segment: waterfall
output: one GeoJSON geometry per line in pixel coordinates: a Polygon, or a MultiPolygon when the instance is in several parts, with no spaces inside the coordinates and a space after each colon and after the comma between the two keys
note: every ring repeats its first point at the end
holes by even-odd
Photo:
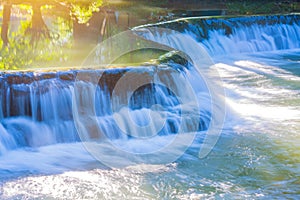
{"type": "Polygon", "coordinates": [[[59,143],[71,143],[83,140],[78,134],[78,129],[75,122],[80,122],[87,131],[84,140],[105,138],[114,139],[128,139],[136,137],[148,137],[152,134],[165,135],[178,133],[179,129],[184,132],[204,130],[209,126],[210,116],[208,110],[201,110],[201,120],[199,117],[198,112],[191,103],[190,95],[186,95],[187,89],[180,83],[180,79],[186,79],[185,72],[174,70],[170,64],[161,66],[150,66],[133,69],[128,68],[100,70],[85,70],[47,73],[21,73],[1,74],[0,80],[1,84],[1,96],[0,101],[4,102],[0,108],[1,121],[0,126],[0,154],[15,149],[28,147],[32,148],[59,143]],[[76,74],[85,72],[87,76],[96,74],[100,71],[103,75],[97,84],[84,80],[76,80],[76,74]],[[130,92],[130,88],[134,87],[137,79],[143,80],[148,79],[149,83],[130,92]],[[122,84],[120,90],[117,90],[117,84],[124,75],[131,77],[122,84]],[[149,119],[150,114],[156,118],[153,122],[149,119]],[[155,84],[157,82],[166,83],[166,85],[155,84]],[[74,103],[74,97],[80,104],[74,103]],[[99,132],[95,131],[95,122],[99,132]],[[182,96],[180,101],[176,95],[182,96]],[[88,109],[95,109],[91,113],[88,109]],[[169,91],[168,87],[174,89],[169,91]],[[91,102],[95,105],[89,106],[91,102]],[[82,113],[90,112],[86,115],[82,113]]]}
{"type": "Polygon", "coordinates": [[[61,72],[26,72],[0,73],[0,103],[0,154],[15,149],[28,147],[32,148],[59,143],[73,143],[83,140],[107,138],[112,139],[130,140],[139,137],[152,137],[154,133],[158,136],[203,130],[207,129],[211,124],[216,123],[211,116],[213,104],[220,106],[221,90],[213,91],[211,85],[217,82],[209,82],[215,74],[205,73],[213,64],[211,56],[235,53],[265,51],[300,48],[300,28],[298,15],[265,17],[261,16],[218,19],[191,18],[148,26],[138,27],[132,30],[137,34],[149,40],[175,48],[187,54],[193,62],[187,67],[174,62],[163,63],[153,66],[141,66],[137,68],[129,68],[97,70],[73,70],[61,72]],[[77,79],[78,73],[89,75],[102,74],[97,83],[77,79]],[[81,135],[77,132],[80,127],[87,132],[81,135]],[[142,84],[144,80],[148,80],[147,84],[142,84]],[[140,82],[140,87],[134,88],[140,82]],[[212,100],[212,94],[217,99],[212,100]],[[199,110],[196,104],[200,104],[199,110]],[[192,90],[188,89],[190,84],[192,90]],[[196,103],[193,97],[197,98],[196,103]]]}
{"type": "Polygon", "coordinates": [[[232,34],[228,35],[225,34],[224,30],[218,30],[210,31],[208,40],[203,41],[203,44],[208,50],[211,55],[220,55],[236,53],[251,52],[270,51],[286,49],[292,49],[300,47],[300,42],[294,42],[296,41],[300,41],[300,25],[295,23],[296,24],[285,24],[280,23],[276,24],[267,25],[255,24],[251,25],[253,26],[248,27],[244,25],[240,27],[232,29],[232,34]]]}
{"type": "MultiPolygon", "coordinates": [[[[300,15],[286,15],[282,16],[253,16],[245,17],[223,18],[208,18],[198,17],[182,19],[169,22],[152,25],[138,27],[133,30],[140,32],[144,29],[155,27],[171,29],[181,33],[182,37],[186,35],[198,42],[198,46],[205,49],[211,56],[250,52],[270,51],[288,49],[300,48],[300,22],[299,24],[300,15]]],[[[153,32],[146,34],[143,30],[144,34],[139,34],[148,39],[164,43],[169,40],[167,43],[171,44],[171,46],[186,49],[187,43],[181,43],[179,46],[178,42],[172,42],[174,35],[169,33],[167,37],[159,32],[153,32]]],[[[195,46],[189,46],[188,51],[193,53],[196,47],[195,46]]],[[[185,37],[184,41],[188,41],[185,37]]]]}
{"type": "Polygon", "coordinates": [[[299,199],[300,167],[300,77],[299,15],[274,16],[189,18],[135,28],[127,37],[120,37],[92,52],[81,69],[49,72],[42,71],[26,72],[7,71],[0,74],[0,199],[159,199],[288,199],[299,199]],[[120,55],[129,56],[131,52],[151,46],[151,50],[164,50],[162,55],[147,63],[121,68],[101,68],[118,59],[120,55]],[[135,37],[134,33],[145,38],[135,37]]]}

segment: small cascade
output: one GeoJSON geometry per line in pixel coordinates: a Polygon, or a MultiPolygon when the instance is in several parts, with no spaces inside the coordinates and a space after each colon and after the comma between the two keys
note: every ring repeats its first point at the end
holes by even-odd
{"type": "MultiPolygon", "coordinates": [[[[87,139],[98,139],[104,137],[111,139],[133,139],[137,137],[147,137],[160,136],[208,129],[211,119],[212,105],[219,104],[218,100],[211,99],[208,83],[202,76],[215,76],[196,71],[200,69],[204,71],[214,64],[210,55],[276,50],[296,48],[300,48],[300,28],[298,15],[264,17],[260,16],[217,19],[192,18],[136,28],[132,31],[149,40],[180,50],[190,57],[192,62],[182,63],[164,61],[156,66],[141,66],[137,68],[128,68],[97,70],[91,70],[85,69],[60,72],[30,72],[0,73],[0,80],[0,121],[0,155],[7,151],[19,148],[32,148],[59,143],[71,143],[87,139]],[[99,80],[95,83],[89,79],[93,76],[99,74],[99,80]],[[78,128],[83,128],[84,134],[79,137],[78,128]],[[159,29],[161,27],[170,29],[159,29]]],[[[214,96],[218,99],[218,91],[214,96]]]]}
{"type": "Polygon", "coordinates": [[[10,150],[27,147],[32,148],[59,143],[70,143],[80,141],[84,138],[79,137],[78,130],[75,122],[79,120],[88,130],[86,138],[99,139],[104,136],[110,139],[128,139],[136,137],[148,137],[152,134],[163,135],[174,134],[180,131],[188,132],[204,130],[208,127],[210,119],[209,111],[201,109],[201,121],[198,116],[200,111],[191,106],[183,105],[193,103],[193,99],[186,95],[186,87],[180,83],[179,79],[188,79],[187,69],[183,71],[174,70],[171,65],[162,64],[161,66],[152,66],[133,68],[98,70],[72,70],[63,72],[32,73],[28,72],[6,74],[2,73],[0,78],[1,86],[1,92],[0,101],[3,102],[0,107],[0,155],[10,150]],[[79,73],[88,77],[98,73],[102,74],[96,85],[86,80],[79,80],[77,76],[79,73]],[[135,88],[136,80],[148,80],[148,83],[135,88]],[[97,135],[92,126],[95,121],[101,134],[97,135]],[[93,111],[87,116],[81,112],[86,112],[86,104],[93,111]],[[81,101],[79,106],[74,102],[74,98],[81,101]],[[151,121],[150,116],[155,116],[155,121],[151,121]],[[95,105],[88,105],[91,101],[95,105]],[[177,96],[180,95],[180,101],[177,96]],[[157,124],[161,124],[160,128],[157,124]]]}
{"type": "MultiPolygon", "coordinates": [[[[188,18],[134,29],[134,33],[156,42],[151,48],[166,45],[174,48],[160,48],[170,52],[159,57],[156,61],[140,66],[110,69],[84,69],[55,72],[0,72],[0,199],[147,199],[151,198],[158,199],[245,199],[299,199],[300,167],[300,80],[299,15],[288,15],[284,16],[262,16],[227,18],[188,18]]],[[[125,52],[147,46],[137,40],[126,40],[122,37],[109,45],[115,55],[102,54],[104,48],[97,48],[88,58],[87,66],[104,66],[102,60],[114,61],[120,52],[125,53],[122,44],[139,44],[125,52]]]]}
{"type": "MultiPolygon", "coordinates": [[[[197,41],[201,47],[206,49],[211,56],[250,52],[270,51],[288,49],[300,48],[300,15],[285,15],[281,16],[253,16],[245,17],[223,18],[207,18],[199,17],[182,19],[174,21],[136,28],[135,31],[139,32],[144,29],[150,27],[165,28],[178,31],[182,36],[187,35],[197,41]]],[[[157,42],[166,43],[166,40],[174,46],[179,46],[177,41],[173,42],[172,36],[168,32],[168,39],[166,39],[165,34],[158,31],[156,32],[151,31],[151,35],[147,34],[143,31],[145,33],[139,34],[148,39],[151,39],[157,42]],[[164,37],[164,41],[160,39],[164,37]]],[[[193,52],[194,46],[189,46],[189,52],[193,52]]],[[[189,41],[185,39],[186,43],[181,43],[185,46],[188,46],[189,41]]]]}

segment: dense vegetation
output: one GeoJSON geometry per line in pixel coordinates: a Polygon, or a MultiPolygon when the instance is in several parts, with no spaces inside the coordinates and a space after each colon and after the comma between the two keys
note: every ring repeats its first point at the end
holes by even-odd
{"type": "MultiPolygon", "coordinates": [[[[299,11],[299,2],[295,1],[271,1],[229,0],[206,1],[196,0],[157,0],[145,1],[133,0],[129,1],[99,0],[29,0],[23,1],[19,0],[1,0],[2,10],[0,17],[2,17],[0,48],[0,69],[12,69],[54,66],[58,64],[64,66],[78,65],[86,56],[95,44],[104,39],[118,32],[129,28],[136,25],[172,19],[179,17],[186,16],[189,11],[206,10],[216,9],[223,10],[226,15],[245,15],[279,13],[287,13],[299,11]],[[117,15],[121,15],[118,23],[117,15]]],[[[195,16],[200,13],[194,12],[195,16]]]]}
{"type": "Polygon", "coordinates": [[[231,15],[243,15],[264,14],[272,14],[298,12],[300,11],[300,3],[296,0],[260,0],[262,1],[256,0],[227,0],[226,3],[227,13],[231,15]]]}

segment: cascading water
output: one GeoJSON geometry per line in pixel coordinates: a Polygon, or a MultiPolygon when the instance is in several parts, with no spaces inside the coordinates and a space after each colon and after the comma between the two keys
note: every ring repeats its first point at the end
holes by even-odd
{"type": "MultiPolygon", "coordinates": [[[[300,36],[299,14],[285,16],[263,16],[228,18],[191,18],[137,28],[132,31],[145,38],[171,47],[187,54],[194,63],[188,67],[183,66],[178,70],[178,63],[170,62],[157,66],[137,68],[130,72],[136,80],[141,76],[153,83],[139,88],[133,93],[121,92],[115,88],[116,84],[124,74],[124,69],[107,70],[96,85],[84,80],[73,81],[79,71],[72,71],[64,73],[19,74],[15,75],[2,74],[1,79],[0,134],[0,176],[2,177],[0,195],[5,199],[28,198],[112,199],[116,198],[143,199],[186,199],[217,198],[223,199],[242,198],[288,198],[295,199],[299,198],[300,166],[299,113],[300,81],[300,36]],[[83,107],[78,107],[78,112],[72,112],[72,106],[76,97],[79,103],[91,102],[89,89],[95,94],[95,111],[100,128],[113,145],[126,151],[143,153],[159,149],[183,126],[181,143],[194,132],[198,130],[191,145],[179,159],[169,164],[152,165],[138,161],[126,167],[108,170],[93,159],[83,148],[77,133],[78,125],[74,124],[74,119],[86,120],[75,114],[89,112],[83,107]],[[222,105],[218,98],[219,90],[211,91],[209,80],[215,80],[215,76],[220,76],[224,83],[214,83],[224,88],[226,95],[226,114],[223,128],[219,140],[210,154],[203,159],[199,159],[199,150],[206,134],[206,129],[210,130],[218,113],[213,110],[213,104],[222,105]],[[149,113],[154,111],[157,122],[167,119],[166,123],[157,136],[152,137],[151,130],[138,129],[132,125],[132,121],[142,127],[149,122],[149,113]],[[199,108],[189,102],[190,94],[185,96],[186,88],[178,79],[188,80],[198,100],[199,108]],[[158,80],[163,81],[163,77],[168,78],[169,85],[154,84],[158,80]],[[128,106],[113,106],[115,100],[117,105],[123,105],[125,99],[129,99],[128,106]],[[187,98],[183,104],[177,94],[187,98]],[[119,98],[112,98],[114,88],[117,93],[119,98]],[[203,70],[200,77],[197,73],[197,69],[203,70]],[[163,108],[152,107],[159,103],[163,108]],[[158,27],[168,28],[174,30],[158,29],[158,27]],[[76,96],[76,89],[80,95],[76,96]]],[[[108,155],[111,162],[124,162],[128,154],[119,155],[110,153],[115,149],[106,148],[102,156],[108,155]]],[[[93,119],[89,118],[84,123],[88,129],[93,119]]],[[[171,152],[161,152],[169,156],[171,152]]]]}
{"type": "MultiPolygon", "coordinates": [[[[168,45],[173,46],[186,52],[198,52],[195,48],[203,47],[212,56],[238,53],[253,52],[270,51],[288,49],[300,48],[300,38],[299,34],[300,30],[299,15],[288,15],[286,16],[261,16],[241,17],[225,19],[213,18],[209,19],[201,18],[187,18],[187,19],[170,22],[162,23],[155,27],[159,27],[168,28],[183,33],[180,37],[187,37],[182,40],[188,41],[192,39],[192,38],[198,42],[198,45],[188,46],[191,42],[180,42],[174,38],[174,34],[169,35],[167,36],[156,32],[149,34],[141,34],[148,39],[161,42],[168,45]]],[[[147,30],[147,26],[142,26],[135,29],[139,32],[143,31],[143,27],[147,30]]]]}
{"type": "MultiPolygon", "coordinates": [[[[75,88],[75,81],[76,71],[70,71],[61,74],[49,73],[51,74],[43,73],[35,75],[31,74],[28,82],[24,84],[24,74],[3,75],[1,80],[4,87],[2,89],[2,101],[6,101],[8,104],[2,104],[1,114],[2,118],[1,129],[4,133],[0,142],[1,146],[0,154],[4,154],[8,150],[25,147],[36,147],[60,143],[68,143],[80,141],[74,122],[72,102],[72,98],[75,88]]],[[[158,133],[160,135],[165,135],[177,133],[181,122],[181,116],[183,111],[180,107],[180,103],[175,95],[164,86],[154,85],[145,85],[135,91],[132,95],[128,107],[122,107],[119,111],[112,110],[111,101],[112,90],[120,77],[126,73],[132,75],[132,80],[139,78],[158,78],[167,79],[166,82],[174,84],[177,92],[182,94],[187,91],[179,85],[176,85],[176,76],[171,77],[179,72],[163,66],[154,67],[150,67],[135,69],[106,70],[103,80],[99,80],[99,85],[94,85],[91,83],[83,81],[77,81],[76,84],[83,88],[83,92],[79,94],[82,101],[86,101],[90,102],[91,96],[95,91],[95,108],[101,131],[109,139],[126,138],[133,136],[147,135],[147,128],[144,133],[135,130],[134,125],[130,125],[131,119],[125,114],[130,112],[135,122],[141,125],[148,123],[147,114],[151,105],[158,104],[164,107],[164,114],[167,115],[167,122],[158,133]],[[128,134],[124,134],[116,122],[123,123],[128,134]],[[113,118],[112,114],[117,115],[117,120],[113,118]],[[114,76],[118,77],[113,80],[114,76]]],[[[190,117],[185,126],[184,132],[203,130],[208,127],[210,115],[208,111],[202,111],[202,119],[190,117]]],[[[114,94],[116,100],[119,102],[127,98],[126,91],[121,91],[117,94],[114,94]]],[[[97,73],[95,71],[86,71],[87,74],[97,73]]],[[[130,87],[129,80],[125,83],[130,87]]],[[[93,136],[87,135],[88,138],[93,136]]]]}

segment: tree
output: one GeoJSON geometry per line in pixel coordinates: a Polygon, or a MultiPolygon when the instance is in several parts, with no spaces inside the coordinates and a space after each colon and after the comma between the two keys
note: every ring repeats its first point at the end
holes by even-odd
{"type": "Polygon", "coordinates": [[[18,0],[8,0],[2,1],[3,7],[3,21],[2,25],[1,38],[3,41],[3,46],[7,46],[9,42],[8,36],[8,32],[12,5],[30,5],[33,11],[31,25],[25,33],[31,36],[31,43],[33,44],[40,39],[45,38],[50,38],[49,30],[44,21],[42,15],[41,10],[42,6],[48,5],[52,7],[53,14],[59,13],[63,13],[64,16],[69,17],[73,20],[74,26],[85,23],[88,21],[95,11],[99,11],[99,7],[103,4],[103,0],[38,0],[40,1],[32,0],[24,0],[26,1],[18,0]]]}
{"type": "Polygon", "coordinates": [[[3,9],[3,18],[1,34],[1,38],[3,42],[3,45],[6,46],[7,46],[9,41],[8,38],[8,32],[10,20],[11,10],[12,5],[10,4],[4,4],[3,9]]]}
{"type": "Polygon", "coordinates": [[[23,67],[28,67],[32,65],[38,66],[40,62],[42,65],[49,64],[49,61],[56,60],[66,61],[67,57],[66,52],[63,52],[61,48],[70,48],[70,42],[65,43],[61,43],[63,37],[71,33],[70,32],[73,24],[73,29],[78,25],[84,24],[88,21],[95,11],[98,11],[100,6],[103,4],[102,0],[24,0],[0,0],[0,1],[3,6],[2,19],[1,35],[0,46],[2,42],[2,49],[0,49],[0,69],[15,69],[23,67]],[[31,15],[31,21],[22,21],[19,27],[19,30],[9,33],[10,21],[13,5],[18,5],[18,7],[26,8],[31,15]],[[55,16],[55,20],[58,24],[59,29],[57,30],[50,29],[44,21],[45,14],[49,14],[55,16]],[[65,33],[61,32],[61,24],[65,24],[66,29],[65,33]]]}

